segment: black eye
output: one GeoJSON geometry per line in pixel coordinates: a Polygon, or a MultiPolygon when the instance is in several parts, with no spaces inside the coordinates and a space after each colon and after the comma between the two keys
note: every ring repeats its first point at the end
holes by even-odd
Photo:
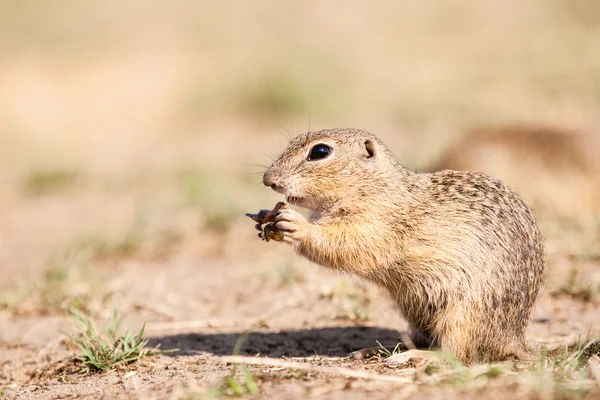
{"type": "Polygon", "coordinates": [[[329,146],[322,144],[317,144],[312,148],[308,157],[308,161],[323,159],[329,156],[331,152],[331,148],[329,146]]]}

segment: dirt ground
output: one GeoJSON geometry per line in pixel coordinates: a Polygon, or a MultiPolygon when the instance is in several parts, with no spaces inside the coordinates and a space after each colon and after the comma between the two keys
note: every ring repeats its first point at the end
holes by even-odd
{"type": "Polygon", "coordinates": [[[307,130],[337,126],[363,127],[381,136],[408,167],[423,168],[466,127],[514,122],[540,122],[598,133],[600,98],[597,85],[600,69],[598,8],[591,1],[559,2],[457,2],[455,6],[436,1],[390,5],[377,9],[352,1],[344,10],[321,2],[260,2],[211,5],[187,1],[152,8],[137,0],[80,3],[62,0],[44,6],[9,0],[0,13],[0,399],[190,399],[236,395],[236,382],[243,396],[284,399],[309,398],[600,398],[600,353],[577,365],[570,362],[574,344],[600,335],[600,215],[584,214],[567,220],[538,214],[546,240],[549,269],[546,287],[537,304],[528,335],[536,350],[533,362],[470,366],[414,360],[401,365],[384,364],[382,356],[359,361],[345,357],[354,350],[381,345],[392,350],[408,326],[386,295],[376,287],[303,261],[282,244],[261,242],[244,213],[273,206],[281,198],[260,184],[262,172],[291,135],[307,130]],[[80,332],[72,313],[90,318],[98,329],[107,325],[116,308],[123,317],[121,332],[144,328],[149,347],[170,350],[103,373],[83,374],[78,350],[72,341],[80,332]],[[251,364],[258,355],[269,365],[250,365],[248,380],[242,367],[226,358],[236,353],[251,364]]]}

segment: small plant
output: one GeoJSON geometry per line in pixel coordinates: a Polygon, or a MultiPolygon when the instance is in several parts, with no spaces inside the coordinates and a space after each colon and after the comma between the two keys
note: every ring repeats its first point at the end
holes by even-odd
{"type": "Polygon", "coordinates": [[[554,398],[584,398],[589,389],[590,381],[590,372],[587,366],[587,362],[591,357],[600,353],[600,336],[586,342],[582,342],[549,352],[545,347],[541,352],[540,360],[536,365],[532,365],[528,373],[521,376],[529,385],[533,384],[533,391],[553,394],[554,398]]]}
{"type": "MultiPolygon", "coordinates": [[[[590,357],[600,354],[600,336],[599,336],[585,343],[579,342],[572,346],[565,346],[563,354],[557,353],[552,364],[553,369],[563,375],[567,375],[571,372],[578,370],[584,367],[590,357]]],[[[547,356],[542,358],[542,360],[547,362],[547,356]]]]}
{"type": "Polygon", "coordinates": [[[76,359],[84,364],[81,373],[88,374],[92,372],[104,372],[138,361],[147,356],[166,352],[155,349],[145,349],[148,341],[144,336],[145,323],[139,332],[133,333],[128,329],[124,335],[117,335],[122,319],[117,308],[116,308],[108,325],[103,333],[98,333],[90,320],[73,312],[73,317],[79,324],[83,324],[84,328],[78,337],[70,336],[71,341],[80,349],[81,353],[76,359]]]}
{"type": "Polygon", "coordinates": [[[64,189],[73,185],[80,176],[74,171],[56,169],[58,170],[37,170],[31,171],[24,177],[22,186],[25,193],[31,196],[38,196],[64,189]]]}
{"type": "MultiPolygon", "coordinates": [[[[213,394],[217,396],[232,396],[255,395],[260,392],[257,382],[251,372],[245,364],[240,367],[236,364],[232,364],[231,372],[222,379],[220,386],[213,391],[213,394]],[[238,377],[238,367],[240,368],[243,374],[243,378],[238,377]]],[[[232,354],[237,355],[239,354],[243,345],[251,334],[257,329],[264,325],[264,321],[259,321],[237,339],[232,354]]]]}
{"type": "Polygon", "coordinates": [[[399,341],[391,352],[384,346],[378,341],[375,342],[379,345],[377,346],[379,346],[377,350],[380,355],[387,357],[389,357],[400,352],[400,349],[402,345],[401,341],[400,343],[399,341]]]}
{"type": "Polygon", "coordinates": [[[236,367],[234,364],[231,374],[223,378],[223,394],[231,396],[242,396],[246,394],[254,395],[259,393],[259,388],[252,374],[246,365],[241,367],[243,374],[243,379],[236,378],[236,367]]]}

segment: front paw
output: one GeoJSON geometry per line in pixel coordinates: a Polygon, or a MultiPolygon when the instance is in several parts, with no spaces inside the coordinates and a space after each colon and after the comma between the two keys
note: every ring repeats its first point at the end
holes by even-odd
{"type": "Polygon", "coordinates": [[[286,203],[278,202],[273,210],[264,209],[255,214],[250,213],[246,213],[245,216],[249,217],[256,222],[255,229],[259,231],[259,237],[267,242],[271,240],[280,241],[284,240],[283,234],[281,233],[274,227],[275,223],[275,216],[278,211],[287,207],[286,203]]]}
{"type": "Polygon", "coordinates": [[[275,217],[275,225],[276,230],[282,233],[284,238],[283,240],[289,243],[294,244],[303,238],[307,233],[310,227],[310,224],[304,216],[295,210],[289,208],[285,208],[276,212],[275,217]]]}

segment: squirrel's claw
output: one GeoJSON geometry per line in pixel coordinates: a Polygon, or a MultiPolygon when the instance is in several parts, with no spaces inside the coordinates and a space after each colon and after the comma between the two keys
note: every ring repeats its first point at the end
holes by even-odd
{"type": "Polygon", "coordinates": [[[282,210],[287,209],[287,205],[282,202],[278,202],[273,210],[264,209],[255,214],[249,213],[244,214],[256,222],[255,229],[259,231],[259,237],[267,242],[271,240],[279,241],[283,241],[284,236],[274,224],[276,218],[276,214],[282,210]]]}

